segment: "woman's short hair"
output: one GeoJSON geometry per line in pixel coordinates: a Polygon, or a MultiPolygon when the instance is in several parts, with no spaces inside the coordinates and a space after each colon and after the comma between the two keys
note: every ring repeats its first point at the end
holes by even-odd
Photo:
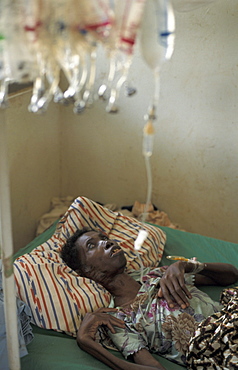
{"type": "Polygon", "coordinates": [[[84,229],[77,229],[73,235],[68,238],[66,242],[63,246],[60,253],[60,256],[69,267],[78,272],[83,274],[83,265],[80,260],[79,255],[79,250],[78,250],[76,242],[80,236],[87,232],[91,231],[95,231],[94,230],[87,227],[82,228],[84,229]]]}

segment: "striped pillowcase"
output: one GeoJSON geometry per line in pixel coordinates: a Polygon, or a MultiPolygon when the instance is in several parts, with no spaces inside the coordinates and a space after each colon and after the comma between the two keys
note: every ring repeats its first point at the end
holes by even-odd
{"type": "MultiPolygon", "coordinates": [[[[100,285],[89,279],[80,276],[66,265],[61,258],[59,253],[67,238],[78,229],[86,226],[106,232],[110,238],[116,240],[124,251],[127,259],[127,271],[140,269],[139,259],[134,251],[134,242],[142,225],[139,221],[107,209],[96,203],[84,197],[79,197],[73,202],[68,210],[59,222],[55,232],[51,238],[41,245],[37,247],[30,253],[24,255],[15,260],[14,265],[15,278],[18,296],[32,309],[32,322],[40,327],[66,333],[75,337],[79,326],[85,314],[103,306],[108,306],[110,301],[110,294],[100,285]]],[[[140,251],[144,266],[149,267],[157,266],[162,257],[166,237],[164,232],[160,229],[151,225],[143,224],[149,235],[140,251]]]]}

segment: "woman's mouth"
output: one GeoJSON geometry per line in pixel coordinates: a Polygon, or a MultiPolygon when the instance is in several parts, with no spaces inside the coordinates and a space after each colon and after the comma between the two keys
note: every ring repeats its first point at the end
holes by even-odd
{"type": "Polygon", "coordinates": [[[114,246],[116,247],[112,247],[111,252],[111,257],[112,257],[122,251],[122,249],[118,246],[114,246]]]}

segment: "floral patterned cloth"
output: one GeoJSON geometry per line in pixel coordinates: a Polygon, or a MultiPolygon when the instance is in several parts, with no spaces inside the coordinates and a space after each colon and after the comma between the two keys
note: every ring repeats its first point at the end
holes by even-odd
{"type": "Polygon", "coordinates": [[[221,296],[221,301],[224,306],[221,311],[210,316],[201,323],[200,324],[189,344],[189,350],[187,358],[187,367],[190,369],[210,369],[225,370],[238,369],[238,287],[234,288],[228,288],[224,290],[221,296]]]}
{"type": "MultiPolygon", "coordinates": [[[[187,309],[182,309],[177,305],[172,308],[168,307],[167,302],[163,299],[157,297],[160,279],[162,277],[166,267],[162,267],[154,269],[145,275],[141,280],[142,284],[136,298],[131,305],[124,307],[118,307],[118,311],[111,314],[125,321],[126,325],[125,329],[116,328],[116,334],[112,334],[109,330],[108,334],[117,348],[126,358],[130,355],[144,348],[148,349],[151,353],[155,353],[181,365],[185,365],[186,361],[186,353],[190,339],[194,334],[200,322],[213,313],[219,311],[222,307],[219,303],[212,300],[209,296],[198,289],[191,284],[186,285],[193,296],[190,301],[190,305],[187,309]]],[[[139,276],[133,276],[136,280],[139,276]]]]}

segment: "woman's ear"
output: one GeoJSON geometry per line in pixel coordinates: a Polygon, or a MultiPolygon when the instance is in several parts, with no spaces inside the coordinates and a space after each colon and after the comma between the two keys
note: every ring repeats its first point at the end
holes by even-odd
{"type": "Polygon", "coordinates": [[[89,266],[81,266],[81,268],[77,270],[75,270],[80,276],[84,277],[91,278],[90,271],[91,273],[92,268],[89,266]]]}
{"type": "Polygon", "coordinates": [[[83,276],[82,270],[78,269],[75,270],[75,271],[78,275],[83,276]]]}

